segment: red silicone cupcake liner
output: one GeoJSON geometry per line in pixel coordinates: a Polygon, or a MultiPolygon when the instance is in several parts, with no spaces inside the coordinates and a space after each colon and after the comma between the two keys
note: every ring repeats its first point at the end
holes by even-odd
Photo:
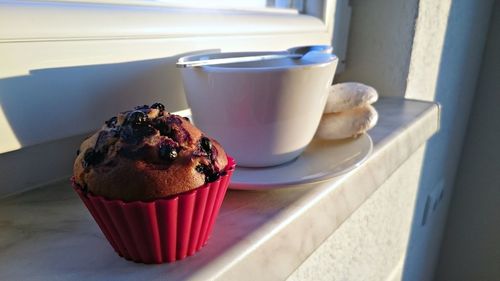
{"type": "Polygon", "coordinates": [[[235,160],[228,156],[228,164],[225,170],[226,174],[220,177],[217,181],[206,184],[201,187],[173,197],[146,202],[140,201],[126,202],[119,200],[113,200],[83,192],[80,186],[73,183],[73,187],[97,223],[111,245],[118,254],[126,259],[143,263],[160,263],[177,261],[192,255],[205,245],[210,235],[229,184],[230,179],[235,167],[235,160]]]}

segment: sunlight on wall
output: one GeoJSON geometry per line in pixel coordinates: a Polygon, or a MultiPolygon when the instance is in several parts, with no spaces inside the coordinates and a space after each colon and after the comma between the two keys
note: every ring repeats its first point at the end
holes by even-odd
{"type": "Polygon", "coordinates": [[[435,100],[436,89],[444,44],[445,36],[451,5],[451,0],[436,1],[438,2],[428,1],[420,1],[419,16],[417,21],[409,69],[408,79],[405,97],[432,101],[435,100]]]}
{"type": "Polygon", "coordinates": [[[0,132],[2,132],[2,134],[0,138],[0,153],[3,153],[9,151],[16,150],[22,147],[14,132],[9,124],[1,106],[0,107],[0,132]]]}

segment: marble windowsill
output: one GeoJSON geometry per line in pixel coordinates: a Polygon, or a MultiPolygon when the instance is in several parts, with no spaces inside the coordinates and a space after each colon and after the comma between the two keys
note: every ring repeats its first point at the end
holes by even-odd
{"type": "Polygon", "coordinates": [[[68,183],[64,182],[17,195],[0,201],[0,280],[176,280],[180,279],[203,280],[221,279],[226,280],[267,280],[284,279],[298,266],[360,206],[415,150],[426,142],[439,129],[439,108],[435,103],[388,98],[380,100],[376,105],[380,115],[379,123],[370,133],[374,143],[374,151],[367,161],[359,167],[346,174],[321,183],[297,185],[265,192],[239,191],[228,192],[209,243],[198,253],[182,261],[170,264],[154,265],[135,264],[118,257],[112,249],[83,205],[68,183]]]}

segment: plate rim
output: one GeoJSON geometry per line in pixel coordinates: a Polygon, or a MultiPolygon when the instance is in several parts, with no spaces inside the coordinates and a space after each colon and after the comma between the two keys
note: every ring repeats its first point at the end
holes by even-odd
{"type": "Polygon", "coordinates": [[[366,137],[369,144],[368,152],[358,161],[354,164],[340,171],[335,172],[324,175],[314,178],[309,179],[291,180],[285,181],[278,183],[262,183],[252,184],[238,183],[234,183],[232,179],[229,184],[228,189],[233,190],[264,190],[286,188],[291,187],[295,187],[296,185],[322,182],[349,172],[353,170],[363,164],[369,158],[373,151],[373,141],[368,133],[364,133],[362,136],[366,137]]]}

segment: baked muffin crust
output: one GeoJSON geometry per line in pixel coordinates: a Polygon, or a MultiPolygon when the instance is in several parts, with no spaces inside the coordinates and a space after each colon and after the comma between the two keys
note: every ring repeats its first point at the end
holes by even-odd
{"type": "Polygon", "coordinates": [[[120,199],[126,201],[147,201],[166,197],[188,191],[200,187],[205,183],[217,180],[223,172],[227,164],[227,156],[218,142],[206,136],[186,118],[166,112],[164,106],[158,102],[150,106],[145,105],[137,107],[133,110],[122,112],[106,121],[102,128],[84,141],[81,145],[74,163],[74,181],[85,191],[111,199],[120,199]]]}

